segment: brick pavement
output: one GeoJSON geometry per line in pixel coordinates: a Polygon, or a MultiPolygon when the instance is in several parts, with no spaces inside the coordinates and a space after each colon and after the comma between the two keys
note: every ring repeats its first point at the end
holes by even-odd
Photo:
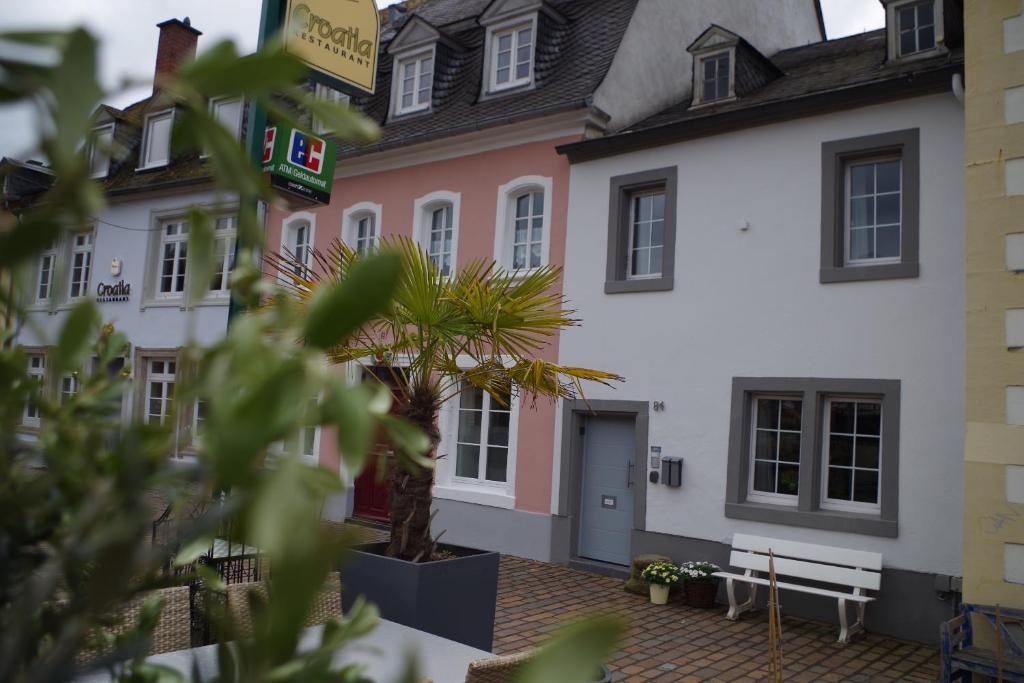
{"type": "MultiPolygon", "coordinates": [[[[744,614],[737,623],[725,620],[725,607],[708,610],[693,609],[674,602],[664,606],[652,605],[646,598],[623,591],[623,580],[504,554],[501,558],[495,628],[494,651],[498,654],[513,654],[541,644],[559,625],[596,612],[612,612],[625,618],[631,625],[624,642],[608,663],[616,681],[669,681],[682,683],[714,681],[742,683],[767,680],[767,618],[764,610],[744,614]]],[[[938,680],[938,649],[869,633],[857,635],[849,646],[837,644],[838,625],[783,616],[783,665],[786,683],[868,683],[898,681],[927,682],[938,680]]],[[[386,540],[386,532],[360,527],[367,540],[386,540]]]]}
{"type": "MultiPolygon", "coordinates": [[[[598,611],[617,613],[632,625],[622,646],[609,663],[617,681],[731,681],[742,683],[767,679],[767,619],[764,610],[746,614],[736,623],[724,619],[725,607],[702,611],[677,604],[656,607],[643,597],[623,592],[621,580],[512,556],[502,556],[495,624],[495,653],[509,654],[539,645],[558,624],[598,611]]],[[[871,634],[857,636],[849,646],[836,644],[837,625],[783,616],[783,652],[785,681],[818,682],[933,681],[937,679],[938,651],[932,647],[871,634]]]]}

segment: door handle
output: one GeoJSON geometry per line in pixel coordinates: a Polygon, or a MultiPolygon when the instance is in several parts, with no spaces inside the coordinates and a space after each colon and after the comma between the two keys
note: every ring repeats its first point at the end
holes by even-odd
{"type": "Polygon", "coordinates": [[[633,481],[632,474],[634,467],[634,463],[630,461],[627,465],[627,483],[626,481],[627,488],[631,488],[633,481]]]}

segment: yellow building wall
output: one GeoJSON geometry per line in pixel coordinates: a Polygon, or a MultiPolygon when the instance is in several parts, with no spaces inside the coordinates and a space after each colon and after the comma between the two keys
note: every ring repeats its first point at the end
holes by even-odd
{"type": "Polygon", "coordinates": [[[966,425],[963,593],[964,601],[1024,608],[1024,584],[1006,581],[1007,574],[1024,574],[1024,567],[1007,567],[1007,544],[1024,544],[1024,505],[1008,501],[1007,476],[1008,466],[1024,466],[1024,426],[1007,424],[1007,386],[1024,386],[1024,349],[1009,349],[1006,337],[1006,310],[1024,307],[1024,274],[1007,268],[1006,235],[1024,232],[1024,196],[1007,196],[1005,160],[1024,157],[1024,123],[1008,124],[1003,101],[1007,89],[1024,85],[1024,49],[1007,52],[1004,48],[1004,32],[1015,18],[1024,23],[1022,0],[965,0],[965,19],[966,269],[966,425]]]}

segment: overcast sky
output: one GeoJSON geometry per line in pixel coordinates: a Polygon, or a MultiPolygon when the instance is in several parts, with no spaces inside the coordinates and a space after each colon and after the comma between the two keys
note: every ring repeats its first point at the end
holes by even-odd
{"type": "MultiPolygon", "coordinates": [[[[199,49],[226,38],[234,39],[242,51],[255,50],[261,0],[83,0],[3,0],[5,5],[0,20],[0,31],[15,29],[50,29],[84,25],[101,39],[101,82],[111,93],[106,102],[116,106],[124,106],[147,95],[149,87],[117,92],[124,78],[146,81],[152,77],[158,32],[154,24],[169,18],[189,16],[193,26],[203,31],[199,49]]],[[[822,0],[828,38],[835,38],[881,27],[885,21],[882,7],[878,0],[822,0]]],[[[30,110],[0,105],[0,156],[25,157],[34,147],[35,132],[30,110]]],[[[377,0],[382,7],[396,0],[377,0]]]]}

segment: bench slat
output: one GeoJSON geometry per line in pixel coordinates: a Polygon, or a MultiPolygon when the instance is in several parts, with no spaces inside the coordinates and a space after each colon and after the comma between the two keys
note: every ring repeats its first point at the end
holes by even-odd
{"type": "MultiPolygon", "coordinates": [[[[825,589],[797,584],[776,581],[776,584],[779,589],[785,589],[817,595],[838,598],[844,598],[853,602],[867,603],[875,600],[875,598],[868,596],[856,596],[850,593],[825,589]]],[[[770,581],[766,578],[754,577],[750,577],[739,574],[724,572],[717,572],[712,575],[722,578],[732,578],[738,581],[753,583],[760,585],[769,585],[770,581]]]]}
{"type": "Polygon", "coordinates": [[[879,571],[882,567],[882,555],[878,553],[763,537],[746,534],[736,533],[733,537],[732,546],[733,550],[743,550],[767,554],[770,548],[776,557],[788,557],[796,559],[823,562],[835,565],[879,571]]]}
{"type": "MultiPolygon", "coordinates": [[[[781,557],[775,557],[774,568],[777,575],[794,577],[834,584],[873,590],[879,590],[881,576],[878,572],[860,570],[781,557]]],[[[738,550],[732,550],[729,563],[734,567],[764,572],[768,572],[769,556],[738,550]]]]}

